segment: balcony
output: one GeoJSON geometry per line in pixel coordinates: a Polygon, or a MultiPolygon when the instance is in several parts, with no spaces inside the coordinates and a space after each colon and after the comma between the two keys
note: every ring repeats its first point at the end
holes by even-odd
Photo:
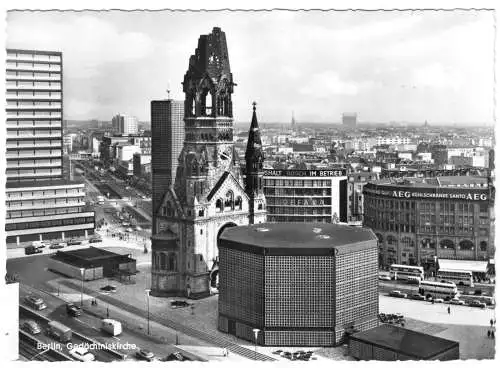
{"type": "Polygon", "coordinates": [[[27,111],[25,110],[32,111],[48,111],[61,110],[61,105],[59,102],[59,106],[49,105],[25,105],[27,106],[10,104],[8,102],[6,109],[6,111],[27,111]]]}
{"type": "Polygon", "coordinates": [[[36,91],[40,90],[40,91],[44,90],[49,91],[61,91],[61,86],[18,86],[10,84],[6,84],[6,89],[8,90],[29,91],[36,91]]]}
{"type": "Polygon", "coordinates": [[[17,60],[18,63],[25,63],[20,65],[16,65],[11,62],[6,62],[6,67],[7,71],[31,71],[35,72],[40,71],[45,71],[57,73],[61,73],[61,66],[57,64],[48,63],[42,64],[44,63],[38,63],[32,64],[34,60],[28,60],[24,61],[20,60],[17,60]]]}
{"type": "Polygon", "coordinates": [[[9,121],[18,120],[39,120],[43,119],[48,120],[52,120],[61,119],[62,117],[61,113],[57,114],[53,113],[50,115],[27,115],[29,114],[23,115],[7,115],[7,120],[9,121]]]}
{"type": "Polygon", "coordinates": [[[60,167],[62,166],[62,162],[54,163],[30,162],[29,163],[24,161],[16,162],[8,161],[7,164],[7,169],[26,168],[47,168],[60,167]]]}
{"type": "Polygon", "coordinates": [[[7,170],[6,175],[7,175],[7,179],[17,180],[36,179],[52,179],[54,180],[58,178],[62,175],[62,170],[53,170],[53,172],[52,173],[48,172],[41,172],[33,173],[35,172],[23,173],[17,173],[19,172],[10,170],[12,171],[7,170]]]}
{"type": "Polygon", "coordinates": [[[60,139],[61,137],[61,133],[57,134],[50,134],[20,135],[7,134],[7,139],[16,140],[24,140],[28,139],[30,140],[37,139],[52,139],[50,138],[56,139],[60,139]]]}
{"type": "Polygon", "coordinates": [[[6,75],[6,80],[9,81],[59,81],[61,80],[61,76],[58,72],[58,75],[54,76],[49,76],[48,74],[45,76],[35,76],[37,77],[31,76],[6,75]]]}
{"type": "Polygon", "coordinates": [[[11,52],[7,54],[7,62],[36,62],[49,63],[47,62],[54,63],[61,63],[61,56],[52,54],[45,54],[25,53],[21,52],[13,53],[11,52]]]}
{"type": "Polygon", "coordinates": [[[37,129],[41,128],[54,129],[62,129],[62,123],[60,120],[55,122],[47,121],[38,121],[34,124],[32,121],[23,121],[18,121],[20,122],[12,121],[7,121],[7,129],[10,130],[37,129]]]}
{"type": "Polygon", "coordinates": [[[60,203],[43,203],[30,205],[26,204],[22,206],[18,205],[14,206],[6,206],[6,210],[9,211],[15,211],[28,210],[41,209],[49,207],[52,209],[55,208],[80,207],[85,205],[84,201],[74,201],[76,202],[60,203]]]}
{"type": "Polygon", "coordinates": [[[48,96],[34,95],[36,96],[30,95],[17,95],[12,93],[8,93],[6,97],[7,101],[16,100],[26,100],[47,101],[60,101],[62,97],[60,95],[58,96],[48,96]]]}
{"type": "Polygon", "coordinates": [[[7,141],[7,146],[6,144],[7,149],[26,149],[47,148],[61,148],[62,146],[61,142],[56,142],[38,143],[28,142],[18,141],[13,143],[12,141],[7,141]]]}
{"type": "MultiPolygon", "coordinates": [[[[25,195],[31,192],[23,192],[24,194],[23,196],[17,195],[8,196],[6,199],[6,202],[13,201],[25,201],[40,200],[49,199],[72,198],[82,198],[86,196],[85,192],[81,191],[76,193],[65,193],[38,195],[25,195]]],[[[84,204],[86,202],[81,202],[84,204]]]]}
{"type": "Polygon", "coordinates": [[[39,158],[61,157],[61,152],[45,153],[35,152],[19,151],[16,153],[6,153],[6,158],[9,159],[20,159],[39,158]]]}

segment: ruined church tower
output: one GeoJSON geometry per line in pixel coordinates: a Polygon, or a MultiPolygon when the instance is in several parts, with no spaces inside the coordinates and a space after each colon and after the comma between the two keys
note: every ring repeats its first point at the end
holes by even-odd
{"type": "Polygon", "coordinates": [[[163,196],[162,206],[152,215],[156,225],[156,232],[152,237],[152,256],[151,287],[153,295],[183,295],[193,298],[204,297],[216,290],[218,282],[218,255],[217,240],[226,227],[266,222],[265,199],[262,192],[262,164],[263,158],[255,108],[255,104],[249,136],[253,141],[250,154],[246,153],[247,183],[245,187],[244,177],[233,142],[233,120],[232,97],[235,84],[231,73],[225,34],[220,28],[214,28],[211,34],[200,36],[194,55],[190,57],[188,69],[184,77],[183,90],[185,94],[184,109],[185,139],[179,162],[175,183],[163,196]],[[258,164],[252,163],[253,158],[258,164]]]}

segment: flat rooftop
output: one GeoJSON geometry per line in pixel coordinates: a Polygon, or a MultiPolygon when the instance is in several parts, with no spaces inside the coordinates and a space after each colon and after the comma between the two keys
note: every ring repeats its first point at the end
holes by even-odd
{"type": "Polygon", "coordinates": [[[378,327],[365,331],[356,333],[351,336],[351,339],[368,343],[419,359],[429,359],[458,345],[458,342],[441,338],[431,335],[391,325],[382,324],[378,327]]]}
{"type": "Polygon", "coordinates": [[[104,249],[94,247],[90,247],[71,251],[59,251],[56,253],[63,253],[66,255],[70,255],[74,257],[79,258],[85,259],[89,261],[105,258],[111,257],[122,256],[121,254],[112,252],[104,249]]]}
{"type": "Polygon", "coordinates": [[[384,179],[370,182],[374,185],[380,185],[398,188],[403,187],[432,188],[453,188],[482,189],[488,188],[488,178],[477,176],[437,176],[439,177],[425,178],[407,178],[396,180],[398,179],[384,179]]]}
{"type": "Polygon", "coordinates": [[[351,244],[363,243],[369,241],[378,240],[373,232],[367,228],[353,227],[346,225],[315,223],[265,223],[252,225],[227,228],[222,234],[220,239],[249,245],[264,248],[323,248],[328,249],[351,244]]]}

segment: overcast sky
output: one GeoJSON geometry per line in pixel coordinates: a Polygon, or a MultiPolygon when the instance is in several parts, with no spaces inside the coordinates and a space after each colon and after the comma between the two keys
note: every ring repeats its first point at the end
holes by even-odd
{"type": "Polygon", "coordinates": [[[181,82],[188,66],[189,56],[194,53],[199,35],[210,33],[214,26],[221,27],[226,34],[231,68],[237,86],[233,95],[235,121],[250,121],[252,100],[258,101],[259,120],[265,122],[289,122],[293,110],[298,122],[339,122],[343,112],[357,112],[360,121],[373,122],[398,121],[440,123],[493,123],[493,65],[494,25],[492,12],[465,11],[429,12],[274,12],[151,12],[147,13],[103,12],[72,13],[68,12],[10,12],[7,19],[7,48],[18,48],[63,51],[65,119],[109,119],[117,112],[135,115],[142,121],[150,121],[150,100],[165,98],[168,85],[174,99],[184,99],[181,82]]]}

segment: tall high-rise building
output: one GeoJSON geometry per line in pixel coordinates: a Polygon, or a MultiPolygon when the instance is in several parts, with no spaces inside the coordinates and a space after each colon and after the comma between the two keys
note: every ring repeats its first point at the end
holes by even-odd
{"type": "MultiPolygon", "coordinates": [[[[184,139],[184,101],[176,101],[169,99],[165,100],[151,101],[151,124],[152,136],[151,159],[152,181],[153,185],[152,190],[153,212],[157,212],[165,193],[175,182],[176,173],[179,162],[179,156],[182,150],[184,139]]],[[[155,227],[154,221],[152,226],[155,227]]]]}
{"type": "Polygon", "coordinates": [[[61,52],[23,50],[8,49],[6,64],[6,97],[7,101],[6,114],[7,135],[6,144],[7,149],[6,220],[7,243],[18,244],[35,240],[56,239],[78,236],[87,236],[94,231],[94,212],[85,209],[85,197],[84,184],[71,182],[63,178],[63,68],[61,52]]]}
{"type": "Polygon", "coordinates": [[[138,121],[136,117],[127,115],[117,114],[112,119],[112,125],[116,133],[124,135],[133,135],[138,133],[138,121]]]}
{"type": "MultiPolygon", "coordinates": [[[[151,287],[153,295],[184,295],[188,297],[200,297],[209,295],[218,282],[218,238],[227,227],[265,222],[266,211],[261,182],[262,150],[259,136],[252,137],[251,153],[247,156],[247,168],[252,167],[249,178],[245,186],[242,169],[233,142],[233,132],[232,93],[235,86],[230,68],[225,34],[218,28],[214,28],[211,34],[200,36],[195,54],[190,57],[188,70],[184,76],[183,89],[185,94],[184,109],[185,137],[174,185],[158,196],[162,197],[161,204],[153,214],[154,230],[152,236],[152,266],[151,287]],[[254,164],[252,158],[258,160],[254,164]]],[[[259,133],[255,109],[250,136],[259,133]]],[[[167,184],[153,183],[153,187],[160,188],[167,184]]],[[[154,152],[157,142],[153,141],[154,152]]]]}
{"type": "Polygon", "coordinates": [[[342,124],[347,127],[356,127],[357,121],[357,113],[344,113],[342,116],[342,124]]]}

